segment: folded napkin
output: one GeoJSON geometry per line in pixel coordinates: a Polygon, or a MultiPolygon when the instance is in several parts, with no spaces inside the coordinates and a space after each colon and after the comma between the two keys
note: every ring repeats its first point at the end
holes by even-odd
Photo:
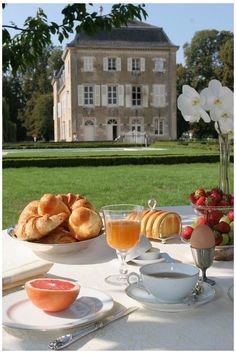
{"type": "Polygon", "coordinates": [[[42,276],[49,271],[53,264],[54,263],[44,261],[42,260],[37,260],[30,262],[3,272],[3,289],[9,289],[20,285],[25,283],[28,280],[32,279],[36,277],[42,276]]]}

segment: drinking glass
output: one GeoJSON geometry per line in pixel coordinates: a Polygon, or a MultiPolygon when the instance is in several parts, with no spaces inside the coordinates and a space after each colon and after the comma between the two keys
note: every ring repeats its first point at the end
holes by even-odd
{"type": "Polygon", "coordinates": [[[127,204],[118,204],[114,205],[108,205],[101,208],[104,218],[106,241],[110,247],[116,250],[117,256],[120,262],[119,274],[112,275],[108,276],[105,280],[109,283],[116,285],[127,284],[127,277],[128,271],[126,261],[126,257],[129,250],[135,246],[139,242],[141,225],[141,220],[143,211],[143,207],[139,205],[127,204]]]}

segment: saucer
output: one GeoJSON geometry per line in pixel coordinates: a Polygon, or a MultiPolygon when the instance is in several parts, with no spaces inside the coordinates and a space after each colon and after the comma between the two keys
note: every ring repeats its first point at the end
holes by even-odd
{"type": "Polygon", "coordinates": [[[189,310],[193,309],[210,301],[214,298],[215,294],[215,289],[207,283],[203,283],[203,292],[195,297],[190,294],[190,295],[186,297],[181,301],[177,303],[166,303],[156,297],[148,292],[141,282],[133,284],[129,285],[125,290],[127,295],[133,299],[141,303],[143,307],[153,310],[165,312],[177,312],[189,310]]]}

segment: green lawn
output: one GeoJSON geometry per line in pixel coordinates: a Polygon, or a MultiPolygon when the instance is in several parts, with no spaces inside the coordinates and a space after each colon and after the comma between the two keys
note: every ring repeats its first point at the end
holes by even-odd
{"type": "MultiPolygon", "coordinates": [[[[84,167],[62,168],[11,168],[3,169],[2,175],[3,191],[2,195],[3,201],[3,228],[16,223],[20,212],[29,201],[40,198],[45,193],[66,193],[70,192],[82,194],[88,198],[98,209],[105,204],[126,202],[147,205],[148,199],[153,198],[157,200],[159,205],[181,205],[188,204],[188,194],[199,186],[209,188],[217,185],[219,172],[219,164],[215,163],[193,164],[163,165],[150,165],[134,166],[132,165],[104,167],[84,167]]],[[[231,164],[231,185],[233,189],[233,164],[231,164]]]]}

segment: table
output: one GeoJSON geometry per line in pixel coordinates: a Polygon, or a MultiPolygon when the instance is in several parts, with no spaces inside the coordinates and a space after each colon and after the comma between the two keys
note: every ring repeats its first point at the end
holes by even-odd
{"type": "MultiPolygon", "coordinates": [[[[128,316],[112,323],[108,326],[83,338],[70,346],[69,350],[97,351],[102,350],[154,350],[163,351],[176,350],[233,350],[233,302],[226,293],[233,282],[233,262],[214,261],[213,265],[207,271],[209,277],[216,281],[216,297],[210,302],[190,311],[171,313],[154,311],[145,309],[136,301],[127,296],[123,287],[109,285],[103,280],[107,275],[118,272],[118,262],[113,251],[108,246],[106,251],[109,256],[102,262],[90,264],[75,264],[71,265],[59,264],[54,264],[49,273],[53,276],[60,276],[78,280],[82,286],[100,289],[113,297],[116,305],[118,303],[127,307],[135,305],[141,306],[138,310],[128,316]]],[[[61,330],[44,332],[3,328],[3,350],[48,350],[48,342],[59,335],[65,334],[69,330],[61,330]]],[[[3,271],[7,264],[13,264],[17,260],[37,257],[27,247],[16,244],[15,248],[9,247],[10,239],[5,230],[3,234],[3,271]]],[[[160,248],[162,252],[166,252],[172,257],[183,262],[194,264],[189,245],[182,243],[176,239],[164,244],[157,242],[152,242],[154,246],[160,248]]],[[[187,206],[162,207],[163,210],[171,210],[176,211],[181,215],[184,225],[190,223],[195,216],[191,207],[187,206]]],[[[138,272],[139,267],[129,262],[129,270],[138,272]]],[[[77,329],[70,329],[71,333],[77,329]]]]}

